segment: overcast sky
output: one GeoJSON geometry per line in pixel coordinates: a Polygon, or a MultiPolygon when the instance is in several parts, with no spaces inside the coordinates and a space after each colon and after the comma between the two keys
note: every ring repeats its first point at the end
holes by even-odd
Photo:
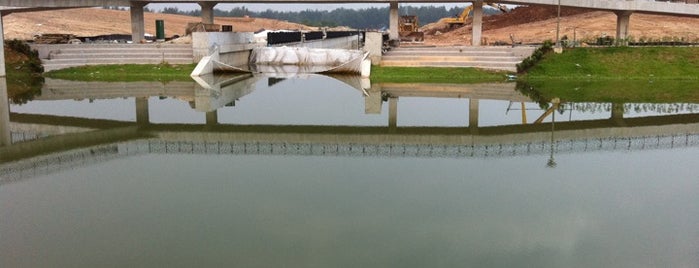
{"type": "MultiPolygon", "coordinates": [[[[229,10],[236,7],[246,7],[252,11],[263,11],[269,9],[280,11],[300,11],[309,9],[314,10],[331,10],[339,8],[350,8],[355,9],[373,7],[388,7],[389,4],[325,4],[327,3],[319,4],[232,4],[223,3],[216,5],[215,9],[225,10],[229,10]]],[[[187,10],[187,11],[200,9],[200,5],[193,3],[181,3],[177,4],[171,3],[165,4],[149,4],[147,7],[154,10],[161,10],[165,7],[176,7],[181,10],[187,10]]],[[[406,5],[413,6],[426,6],[430,5],[437,6],[446,6],[448,9],[455,6],[464,7],[468,4],[465,3],[435,3],[431,4],[404,4],[400,6],[406,5]]]]}

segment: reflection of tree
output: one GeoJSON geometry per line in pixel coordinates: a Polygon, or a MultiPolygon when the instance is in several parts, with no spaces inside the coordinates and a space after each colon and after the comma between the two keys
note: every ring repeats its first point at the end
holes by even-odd
{"type": "Polygon", "coordinates": [[[7,88],[9,97],[12,103],[17,104],[24,104],[33,99],[36,95],[40,94],[44,83],[44,79],[41,74],[43,73],[43,67],[39,58],[37,50],[32,50],[25,42],[18,40],[10,40],[5,42],[6,52],[7,88]]]}
{"type": "Polygon", "coordinates": [[[548,109],[549,105],[549,99],[545,99],[545,98],[538,90],[534,89],[532,85],[525,81],[517,80],[516,83],[515,90],[528,97],[533,101],[539,104],[540,108],[544,109],[548,109]]]}
{"type": "MultiPolygon", "coordinates": [[[[699,111],[699,104],[689,103],[627,103],[623,105],[624,107],[624,111],[633,111],[637,113],[646,112],[653,112],[661,114],[671,114],[681,112],[688,112],[693,113],[699,111]]],[[[610,112],[612,109],[612,103],[567,103],[568,106],[577,111],[593,113],[602,112],[610,112]]]]}
{"type": "MultiPolygon", "coordinates": [[[[637,113],[648,112],[652,112],[660,114],[671,114],[681,112],[687,112],[692,113],[699,112],[699,104],[693,103],[623,103],[624,111],[633,111],[637,113]]],[[[576,111],[589,113],[610,112],[612,109],[612,103],[602,103],[586,102],[572,103],[568,102],[561,105],[558,110],[561,112],[566,109],[571,109],[576,111]]],[[[522,94],[530,98],[532,101],[537,102],[542,109],[548,109],[550,106],[550,99],[545,97],[528,82],[518,80],[516,86],[516,90],[522,94]]]]}
{"type": "MultiPolygon", "coordinates": [[[[26,89],[23,87],[19,87],[22,89],[17,93],[8,93],[10,98],[10,102],[13,104],[24,104],[34,99],[34,97],[41,95],[41,84],[37,87],[33,87],[26,89]]],[[[8,81],[8,92],[17,92],[17,90],[12,90],[8,81]]],[[[43,86],[43,78],[41,83],[43,86]]]]}

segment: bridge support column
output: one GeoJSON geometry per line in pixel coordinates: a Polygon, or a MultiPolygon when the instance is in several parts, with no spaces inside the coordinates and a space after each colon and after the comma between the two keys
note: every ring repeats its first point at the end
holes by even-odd
{"type": "Polygon", "coordinates": [[[481,46],[482,32],[483,4],[482,0],[472,2],[473,6],[472,29],[472,46],[481,46]]]}
{"type": "Polygon", "coordinates": [[[147,3],[139,2],[133,2],[132,0],[130,7],[131,24],[132,36],[132,42],[135,44],[140,43],[144,41],[145,30],[144,13],[144,8],[147,3]]]}
{"type": "Polygon", "coordinates": [[[391,97],[388,99],[389,105],[389,128],[396,128],[397,126],[398,98],[396,97],[391,97]]]}
{"type": "Polygon", "coordinates": [[[398,2],[390,2],[389,17],[389,39],[393,40],[394,39],[399,39],[399,31],[398,27],[399,21],[399,12],[398,2]]]}
{"type": "Polygon", "coordinates": [[[630,21],[630,17],[632,13],[631,11],[618,11],[614,13],[616,13],[617,17],[616,40],[617,45],[622,46],[628,46],[628,39],[627,41],[630,21]]]}
{"type": "Polygon", "coordinates": [[[12,144],[12,140],[10,128],[10,124],[9,113],[10,113],[6,79],[4,76],[0,78],[0,147],[4,146],[8,146],[12,144]]]}
{"type": "Polygon", "coordinates": [[[217,110],[213,110],[215,111],[206,112],[206,125],[210,126],[217,125],[218,123],[218,114],[217,110]]]}
{"type": "MultiPolygon", "coordinates": [[[[3,21],[2,16],[0,16],[0,51],[4,51],[4,34],[3,21]]],[[[5,58],[4,53],[0,53],[0,77],[6,77],[5,60],[5,58]]],[[[3,83],[4,85],[6,87],[6,83],[3,83]]]]}
{"type": "Polygon", "coordinates": [[[135,102],[136,100],[136,121],[138,125],[146,125],[150,123],[149,118],[149,107],[148,98],[146,97],[136,97],[135,102]]]}
{"type": "Polygon", "coordinates": [[[479,99],[474,98],[470,98],[469,101],[469,130],[470,128],[472,134],[477,134],[478,132],[479,120],[479,99]]]}
{"type": "Polygon", "coordinates": [[[201,7],[201,15],[202,23],[209,24],[213,24],[214,22],[214,8],[217,4],[218,3],[206,2],[198,2],[201,7]]]}
{"type": "Polygon", "coordinates": [[[625,108],[623,103],[612,103],[611,115],[611,119],[616,125],[621,126],[626,126],[626,124],[624,121],[624,116],[625,108]]]}
{"type": "Polygon", "coordinates": [[[382,96],[380,86],[373,86],[368,90],[367,90],[369,94],[365,96],[365,114],[380,114],[382,109],[382,96]]]}

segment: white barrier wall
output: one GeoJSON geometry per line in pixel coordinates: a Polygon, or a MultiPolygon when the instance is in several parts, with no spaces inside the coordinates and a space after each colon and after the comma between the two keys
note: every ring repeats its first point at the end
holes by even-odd
{"type": "Polygon", "coordinates": [[[210,55],[216,47],[219,49],[220,59],[232,65],[237,65],[246,64],[251,50],[255,47],[264,46],[254,42],[254,34],[250,32],[192,32],[192,38],[193,58],[194,62],[198,62],[204,57],[210,55]]]}

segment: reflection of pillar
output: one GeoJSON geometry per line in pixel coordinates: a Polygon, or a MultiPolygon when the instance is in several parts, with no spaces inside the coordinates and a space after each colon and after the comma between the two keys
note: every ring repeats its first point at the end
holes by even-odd
{"type": "Polygon", "coordinates": [[[471,4],[473,4],[473,8],[472,29],[472,46],[481,46],[482,30],[483,5],[483,1],[475,1],[471,4]]]}
{"type": "Polygon", "coordinates": [[[380,114],[383,102],[381,88],[378,84],[367,90],[368,94],[365,97],[365,114],[380,114]]]}
{"type": "Polygon", "coordinates": [[[629,27],[630,21],[630,17],[632,13],[631,11],[618,11],[614,13],[616,13],[617,17],[616,40],[618,45],[624,46],[628,45],[627,36],[628,38],[629,27]]]}
{"type": "MultiPolygon", "coordinates": [[[[4,53],[0,53],[0,77],[5,77],[6,75],[5,62],[5,58],[4,53]]],[[[0,16],[0,51],[4,51],[4,30],[3,25],[2,16],[0,16]]],[[[5,88],[7,83],[3,83],[5,88]]]]}
{"type": "Polygon", "coordinates": [[[146,97],[136,97],[136,120],[137,124],[141,125],[145,125],[150,123],[149,120],[149,109],[148,98],[146,97]]]}
{"type": "Polygon", "coordinates": [[[215,111],[206,112],[206,124],[209,125],[217,125],[218,123],[218,115],[217,110],[213,110],[215,111]]]}
{"type": "Polygon", "coordinates": [[[623,103],[612,103],[611,116],[612,121],[614,121],[617,125],[621,126],[625,126],[624,117],[624,113],[625,109],[623,103]]]}
{"type": "Polygon", "coordinates": [[[397,118],[398,98],[396,97],[391,97],[388,99],[389,105],[389,127],[393,128],[397,127],[397,118]]]}
{"type": "Polygon", "coordinates": [[[11,132],[10,130],[9,107],[9,102],[8,98],[6,78],[4,77],[0,77],[0,146],[8,146],[12,144],[11,132]]]}
{"type": "Polygon", "coordinates": [[[389,17],[389,39],[399,39],[398,29],[399,19],[398,6],[398,2],[390,2],[389,17]]]}
{"type": "Polygon", "coordinates": [[[132,35],[132,39],[133,43],[141,43],[144,39],[145,32],[144,11],[144,7],[147,3],[137,2],[131,1],[130,10],[131,19],[132,35]]]}
{"type": "Polygon", "coordinates": [[[214,22],[214,6],[218,3],[206,2],[198,2],[201,7],[201,15],[202,23],[209,24],[213,24],[214,22]]]}
{"type": "Polygon", "coordinates": [[[475,98],[470,98],[469,101],[469,127],[473,130],[477,130],[479,121],[479,99],[475,98]]]}

